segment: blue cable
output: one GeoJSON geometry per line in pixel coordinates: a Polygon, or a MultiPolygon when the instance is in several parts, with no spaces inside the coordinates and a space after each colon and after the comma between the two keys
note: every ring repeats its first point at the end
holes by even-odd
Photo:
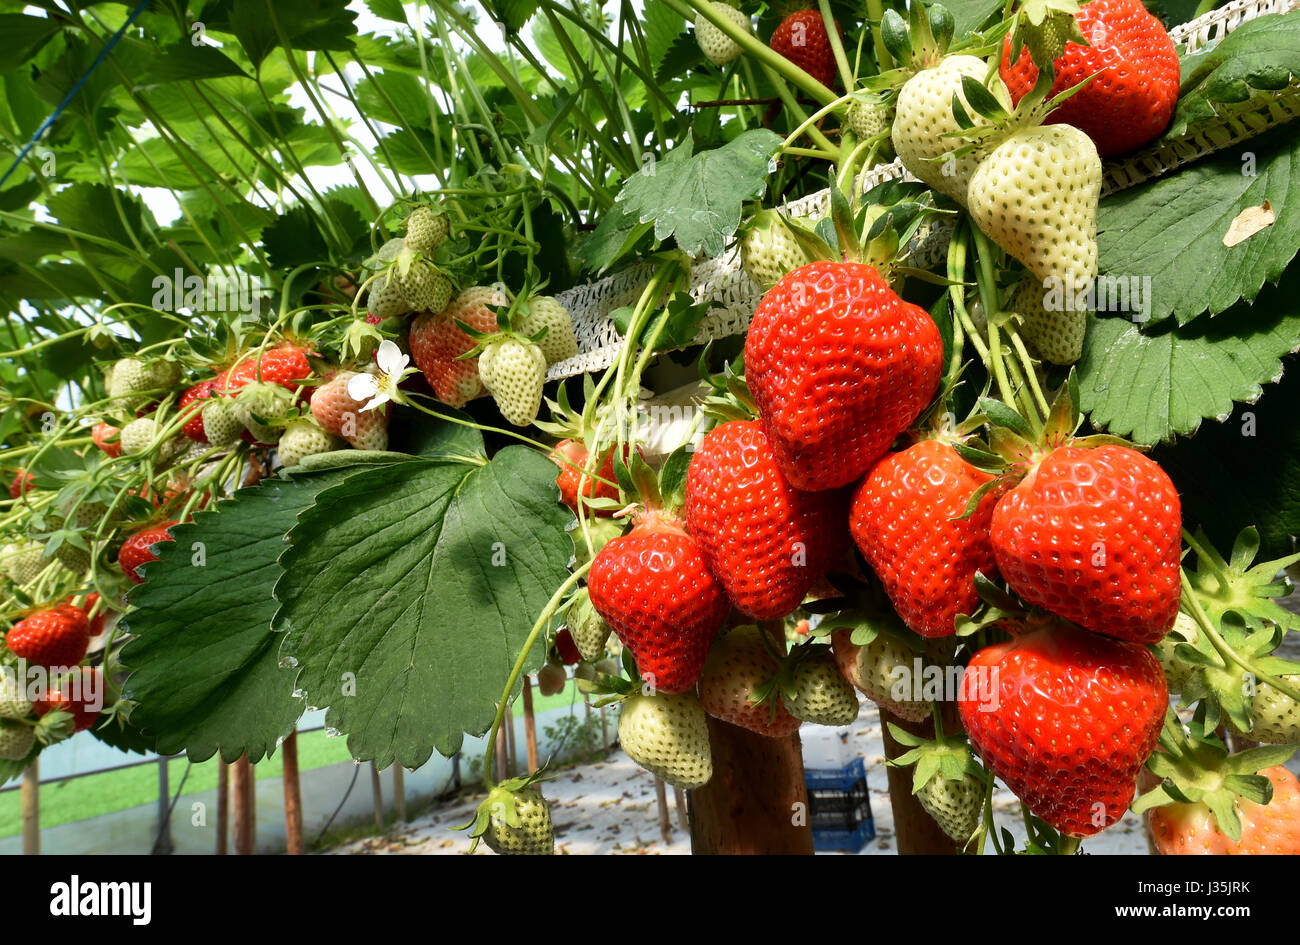
{"type": "Polygon", "coordinates": [[[125,22],[113,36],[99,53],[89,68],[78,80],[52,113],[41,125],[10,167],[0,179],[1,188],[39,141],[44,134],[61,115],[71,100],[81,89],[90,76],[107,57],[136,18],[145,10],[152,0],[141,0],[125,22]]]}

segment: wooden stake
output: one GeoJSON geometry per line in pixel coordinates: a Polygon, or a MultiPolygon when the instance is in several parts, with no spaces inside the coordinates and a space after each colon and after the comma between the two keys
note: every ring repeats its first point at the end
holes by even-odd
{"type": "Polygon", "coordinates": [[[655,778],[655,787],[660,822],[661,838],[665,844],[671,843],[672,831],[672,825],[667,803],[665,783],[660,779],[655,778]]]}
{"type": "Polygon", "coordinates": [[[382,830],[384,822],[382,791],[382,786],[379,771],[375,763],[371,761],[370,765],[371,773],[374,819],[376,828],[382,830]]]}
{"type": "Polygon", "coordinates": [[[168,761],[164,756],[157,759],[159,796],[158,801],[158,832],[155,846],[152,852],[156,854],[169,854],[173,852],[170,817],[170,795],[168,761]]]}
{"type": "Polygon", "coordinates": [[[286,852],[290,855],[302,855],[304,851],[303,825],[297,744],[297,733],[295,729],[282,743],[282,775],[284,794],[284,805],[286,836],[286,852]]]}
{"type": "Polygon", "coordinates": [[[503,723],[506,729],[506,739],[508,756],[506,773],[512,777],[518,768],[517,761],[516,738],[515,728],[513,721],[513,705],[508,705],[503,723]]]}
{"type": "Polygon", "coordinates": [[[682,830],[689,832],[690,828],[687,808],[686,795],[684,791],[678,787],[674,787],[674,793],[675,807],[677,812],[679,825],[682,830]]]}
{"type": "MultiPolygon", "coordinates": [[[[959,852],[957,844],[948,837],[925,811],[912,793],[913,768],[884,766],[887,775],[894,825],[897,852],[902,855],[954,855],[959,852]]],[[[883,732],[886,757],[893,760],[909,749],[894,740],[887,725],[892,723],[907,731],[927,739],[934,738],[934,727],[931,719],[921,723],[907,722],[882,709],[879,713],[883,732]]],[[[946,731],[955,731],[955,720],[951,723],[945,718],[946,731]]]]}
{"type": "Polygon", "coordinates": [[[39,758],[33,760],[24,773],[21,788],[21,802],[23,849],[24,855],[41,855],[41,838],[39,808],[39,758]]]}
{"type": "Polygon", "coordinates": [[[393,789],[395,816],[398,823],[405,823],[407,818],[406,813],[406,800],[404,784],[404,770],[400,762],[395,762],[392,769],[393,789]]]}
{"type": "Polygon", "coordinates": [[[691,819],[692,850],[696,854],[813,854],[813,848],[799,734],[783,738],[768,738],[709,717],[708,723],[714,770],[711,782],[691,793],[691,819]]]}
{"type": "Polygon", "coordinates": [[[528,770],[529,774],[535,773],[539,766],[538,748],[535,716],[534,712],[531,677],[525,677],[523,684],[523,697],[526,745],[528,770]]]}
{"type": "Polygon", "coordinates": [[[255,837],[254,781],[253,768],[245,754],[240,756],[232,765],[231,778],[231,789],[233,805],[233,844],[236,855],[252,855],[254,851],[255,837]]]}
{"type": "Polygon", "coordinates": [[[218,757],[217,781],[216,837],[215,855],[226,855],[228,851],[229,811],[229,792],[228,765],[218,757]]]}

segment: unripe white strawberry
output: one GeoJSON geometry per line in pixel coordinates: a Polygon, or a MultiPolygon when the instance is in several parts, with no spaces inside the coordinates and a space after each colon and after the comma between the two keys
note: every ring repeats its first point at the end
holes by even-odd
{"type": "Polygon", "coordinates": [[[605,651],[605,645],[612,631],[592,605],[588,591],[584,588],[568,611],[567,624],[574,642],[582,658],[589,661],[601,656],[605,651]]]}
{"type": "Polygon", "coordinates": [[[24,760],[31,751],[35,743],[35,730],[32,726],[6,719],[0,721],[0,759],[15,761],[24,760]]]}
{"type": "Polygon", "coordinates": [[[287,416],[293,405],[295,395],[279,384],[255,381],[245,384],[239,391],[233,403],[235,415],[243,426],[259,443],[268,445],[277,442],[283,432],[283,427],[276,422],[287,416]]]}
{"type": "Polygon", "coordinates": [[[54,551],[54,557],[59,563],[76,577],[84,575],[91,568],[92,554],[87,550],[76,546],[64,539],[54,551]]]}
{"type": "Polygon", "coordinates": [[[890,109],[875,95],[868,97],[854,98],[849,104],[845,118],[848,128],[860,139],[873,138],[889,130],[892,114],[890,109]]]}
{"type": "Polygon", "coordinates": [[[389,279],[388,273],[384,272],[376,277],[368,288],[367,307],[369,314],[377,319],[382,320],[404,314],[410,310],[402,290],[389,279]]]}
{"type": "MultiPolygon", "coordinates": [[[[709,61],[717,65],[723,65],[737,58],[742,52],[742,47],[702,14],[697,12],[694,24],[696,38],[701,51],[709,61]]],[[[750,24],[749,18],[744,12],[729,4],[718,2],[712,2],[708,4],[714,11],[732,22],[743,30],[748,31],[750,24]]]]}
{"type": "Polygon", "coordinates": [[[119,437],[124,455],[136,455],[144,453],[150,449],[157,438],[160,428],[156,421],[151,417],[140,417],[123,426],[119,437]]]}
{"type": "Polygon", "coordinates": [[[1069,125],[1057,124],[1022,129],[1013,133],[982,160],[970,180],[967,199],[972,219],[989,238],[1025,265],[1044,287],[1051,288],[1051,280],[1059,280],[1064,291],[1077,294],[1087,288],[1097,274],[1096,216],[1100,194],[1102,167],[1095,145],[1085,133],[1069,125]]]}
{"type": "Polygon", "coordinates": [[[921,806],[940,827],[947,836],[955,842],[963,845],[970,840],[980,820],[983,808],[985,788],[978,778],[970,774],[954,780],[943,780],[937,773],[915,794],[921,806]]]}
{"type": "Polygon", "coordinates": [[[160,392],[176,386],[181,379],[181,365],[177,362],[167,359],[148,361],[135,358],[124,358],[115,363],[112,369],[109,382],[109,395],[114,398],[131,396],[149,391],[160,392]]]}
{"type": "Polygon", "coordinates": [[[788,272],[803,265],[808,261],[790,229],[775,210],[767,209],[757,212],[743,232],[740,243],[742,266],[753,281],[765,291],[769,289],[782,279],[788,272]]]}
{"type": "Polygon", "coordinates": [[[1044,360],[1058,364],[1072,364],[1080,357],[1086,329],[1087,313],[1082,310],[1058,308],[1050,311],[1044,306],[1045,292],[1038,280],[1031,275],[1026,275],[1011,291],[1006,301],[1006,309],[1019,315],[1023,325],[1022,334],[1032,352],[1044,360]]]}
{"type": "Polygon", "coordinates": [[[929,217],[917,230],[908,241],[905,252],[907,265],[913,268],[931,270],[946,264],[948,249],[955,227],[955,218],[949,215],[929,217]]]}
{"type": "MultiPolygon", "coordinates": [[[[1290,744],[1300,741],[1300,704],[1268,683],[1259,682],[1251,701],[1250,709],[1252,724],[1248,737],[1266,744],[1290,744]]],[[[1300,686],[1300,675],[1293,674],[1280,677],[1285,682],[1290,683],[1293,687],[1300,686]]]]}
{"type": "Polygon", "coordinates": [[[220,447],[230,446],[238,440],[243,430],[243,424],[240,420],[233,403],[227,399],[211,398],[202,409],[202,422],[205,436],[211,446],[220,447]]]}
{"type": "Polygon", "coordinates": [[[894,691],[899,678],[895,670],[901,668],[906,671],[902,678],[906,679],[914,664],[915,655],[902,643],[883,632],[866,645],[852,644],[852,631],[848,628],[837,628],[832,635],[834,656],[842,676],[879,706],[899,717],[911,721],[918,722],[930,717],[931,710],[928,702],[905,697],[897,698],[894,691]]]}
{"type": "MultiPolygon", "coordinates": [[[[969,181],[979,162],[978,153],[969,153],[961,157],[945,157],[964,143],[960,140],[943,136],[948,133],[962,130],[952,112],[953,95],[958,94],[967,114],[977,126],[986,123],[968,104],[961,90],[963,75],[982,82],[989,68],[981,59],[967,55],[953,55],[942,60],[937,66],[923,70],[907,81],[899,92],[891,134],[894,149],[905,167],[917,178],[962,204],[966,202],[969,181]]],[[[995,79],[995,94],[1000,100],[1008,98],[1000,79],[995,79]]]]}
{"type": "Polygon", "coordinates": [[[427,206],[421,206],[414,209],[408,217],[406,223],[405,247],[432,257],[449,233],[449,222],[446,214],[438,212],[427,206]]]}
{"type": "Polygon", "coordinates": [[[695,693],[634,695],[623,703],[618,726],[620,744],[626,754],[636,763],[672,786],[688,790],[703,786],[710,780],[713,770],[706,715],[695,693]]]}
{"type": "Polygon", "coordinates": [[[6,672],[0,673],[0,718],[13,719],[24,719],[31,714],[33,706],[15,672],[6,672]]]}
{"type": "Polygon", "coordinates": [[[858,717],[860,706],[858,697],[852,685],[842,676],[828,647],[823,647],[825,652],[799,662],[793,672],[795,696],[784,698],[784,704],[792,716],[806,722],[837,727],[851,724],[858,717]]]}
{"type": "Polygon", "coordinates": [[[576,356],[579,352],[570,312],[554,298],[545,296],[535,296],[527,301],[527,310],[520,319],[519,330],[520,334],[531,336],[546,328],[548,333],[538,344],[549,366],[576,356]]]}
{"type": "Polygon", "coordinates": [[[16,585],[20,586],[28,584],[38,576],[47,564],[43,559],[43,546],[34,542],[20,542],[5,545],[0,551],[0,572],[16,585]]]}
{"type": "Polygon", "coordinates": [[[493,812],[481,838],[489,848],[500,855],[548,855],[554,853],[554,828],[548,804],[537,785],[529,785],[513,792],[509,799],[489,797],[489,805],[493,812]],[[513,807],[513,813],[517,819],[517,825],[512,825],[506,809],[507,804],[513,807]]]}
{"type": "Polygon", "coordinates": [[[492,396],[504,418],[515,426],[527,426],[535,419],[541,404],[545,380],[546,360],[538,345],[512,338],[504,338],[489,343],[479,356],[479,375],[484,386],[492,396]]]}
{"type": "Polygon", "coordinates": [[[277,452],[283,467],[290,468],[297,466],[308,456],[329,452],[342,448],[344,441],[308,419],[291,421],[287,426],[277,445],[277,452]]]}
{"type": "Polygon", "coordinates": [[[399,266],[395,265],[388,270],[388,281],[400,294],[407,307],[405,311],[439,311],[446,307],[452,295],[451,281],[433,264],[420,256],[412,260],[404,275],[399,266]]]}

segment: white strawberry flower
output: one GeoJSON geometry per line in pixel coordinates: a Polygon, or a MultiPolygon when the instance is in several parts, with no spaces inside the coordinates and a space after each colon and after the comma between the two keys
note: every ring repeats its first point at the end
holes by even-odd
{"type": "Polygon", "coordinates": [[[362,411],[375,409],[391,400],[398,403],[403,402],[397,385],[413,369],[408,369],[410,359],[391,339],[380,343],[376,359],[378,371],[374,373],[358,373],[347,382],[347,393],[354,401],[365,402],[362,411]]]}

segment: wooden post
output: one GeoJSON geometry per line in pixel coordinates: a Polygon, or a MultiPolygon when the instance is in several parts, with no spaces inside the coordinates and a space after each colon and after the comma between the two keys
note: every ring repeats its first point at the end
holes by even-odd
{"type": "Polygon", "coordinates": [[[708,723],[714,773],[709,783],[691,793],[691,829],[693,854],[813,854],[813,842],[807,814],[807,798],[799,734],[781,738],[769,738],[709,717],[708,723]]]}
{"type": "Polygon", "coordinates": [[[523,697],[526,745],[528,770],[529,774],[535,773],[539,766],[538,748],[535,716],[534,712],[531,677],[525,676],[523,684],[523,697]]]}
{"type": "Polygon", "coordinates": [[[41,849],[39,806],[39,758],[33,760],[24,773],[21,788],[21,800],[23,851],[24,855],[40,855],[41,849]]]}
{"type": "MultiPolygon", "coordinates": [[[[959,851],[958,845],[944,834],[937,824],[923,809],[912,793],[913,768],[885,766],[893,815],[897,853],[901,855],[956,855],[959,851]]],[[[883,732],[886,758],[892,759],[904,754],[908,748],[899,744],[889,732],[888,724],[892,723],[909,732],[928,739],[934,737],[934,729],[932,720],[919,723],[908,722],[893,715],[882,708],[879,713],[883,732]]],[[[945,729],[955,731],[955,727],[949,728],[949,722],[945,719],[945,729]]]]}
{"type": "Polygon", "coordinates": [[[375,763],[371,762],[371,773],[374,819],[376,828],[382,830],[384,822],[382,790],[382,785],[378,768],[375,763]]]}
{"type": "Polygon", "coordinates": [[[686,795],[684,791],[679,787],[674,787],[674,793],[675,807],[677,812],[679,825],[682,830],[689,832],[690,828],[687,808],[686,795]]]}
{"type": "Polygon", "coordinates": [[[661,838],[665,844],[671,843],[672,825],[667,803],[665,782],[656,777],[655,784],[656,796],[660,822],[661,838]]]}
{"type": "Polygon", "coordinates": [[[406,811],[406,798],[404,784],[404,769],[400,762],[395,762],[392,771],[394,803],[395,816],[398,823],[405,823],[407,818],[406,811]]]}
{"type": "Polygon", "coordinates": [[[516,735],[513,720],[513,705],[508,705],[503,722],[506,732],[506,740],[508,757],[506,770],[508,775],[513,776],[518,769],[517,760],[516,735]]]}
{"type": "Polygon", "coordinates": [[[218,755],[217,764],[217,778],[216,842],[215,855],[226,855],[228,851],[229,809],[229,793],[228,766],[218,755]]]}
{"type": "Polygon", "coordinates": [[[304,855],[303,825],[297,744],[297,731],[295,730],[286,737],[282,745],[282,772],[286,837],[286,852],[290,855],[304,855]]]}
{"type": "MultiPolygon", "coordinates": [[[[499,730],[495,745],[495,780],[500,781],[509,777],[509,760],[506,737],[502,737],[505,733],[499,730]]],[[[503,719],[503,728],[505,723],[503,719]]],[[[508,712],[506,718],[508,719],[508,712]]]]}
{"type": "Polygon", "coordinates": [[[253,855],[255,840],[254,778],[252,767],[246,754],[240,756],[233,764],[231,770],[231,789],[233,804],[233,819],[234,847],[236,855],[253,855]]]}

